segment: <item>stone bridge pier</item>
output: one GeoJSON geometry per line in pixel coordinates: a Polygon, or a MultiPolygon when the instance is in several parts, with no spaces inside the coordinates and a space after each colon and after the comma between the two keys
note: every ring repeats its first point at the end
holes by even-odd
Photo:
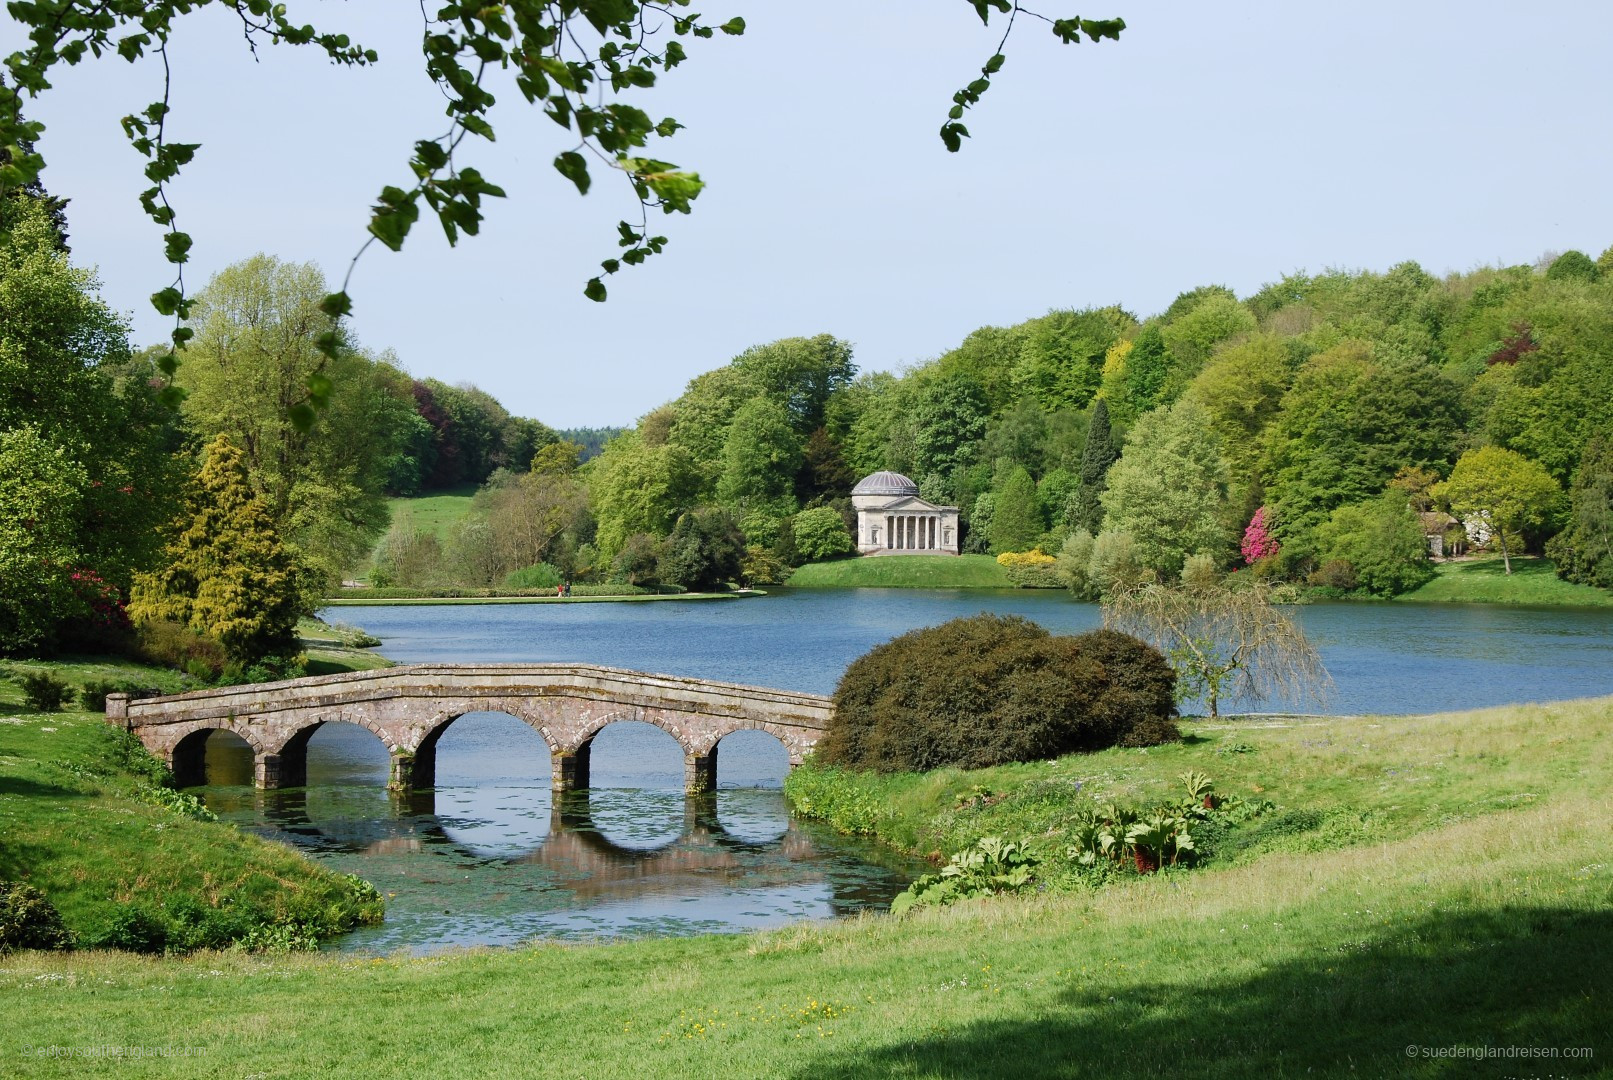
{"type": "Polygon", "coordinates": [[[157,697],[108,696],[107,720],[136,734],[151,752],[167,763],[182,784],[202,782],[206,740],[214,730],[231,731],[246,741],[253,751],[255,784],[260,788],[303,787],[307,780],[307,747],[312,734],[327,722],[351,722],[376,733],[391,753],[391,787],[399,792],[434,786],[437,743],[454,720],[468,712],[502,712],[519,718],[538,732],[549,746],[555,790],[588,788],[592,740],[607,725],[627,720],[649,723],[671,734],[684,751],[686,791],[697,794],[715,788],[719,739],[740,730],[764,730],[783,743],[792,766],[800,763],[827,727],[831,709],[829,698],[736,684],[651,674],[587,665],[415,665],[157,697]]]}

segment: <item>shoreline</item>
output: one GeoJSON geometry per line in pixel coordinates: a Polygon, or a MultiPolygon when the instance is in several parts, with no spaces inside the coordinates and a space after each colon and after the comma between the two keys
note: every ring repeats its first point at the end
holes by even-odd
{"type": "Polygon", "coordinates": [[[767,595],[766,590],[750,589],[733,592],[719,593],[636,594],[602,596],[522,596],[363,598],[342,597],[326,598],[322,603],[323,607],[380,606],[476,605],[481,604],[563,604],[586,603],[727,600],[767,595]]]}

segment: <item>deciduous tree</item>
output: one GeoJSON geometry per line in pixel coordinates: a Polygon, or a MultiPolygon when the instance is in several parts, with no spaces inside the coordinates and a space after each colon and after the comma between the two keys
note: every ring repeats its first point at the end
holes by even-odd
{"type": "Polygon", "coordinates": [[[1560,486],[1544,467],[1513,451],[1493,445],[1468,452],[1459,458],[1448,479],[1431,490],[1434,498],[1449,507],[1458,518],[1477,517],[1500,545],[1506,574],[1511,574],[1509,539],[1529,527],[1543,523],[1554,510],[1561,493],[1560,486]]]}
{"type": "Polygon", "coordinates": [[[1230,545],[1225,521],[1229,473],[1205,408],[1194,401],[1186,400],[1142,416],[1128,435],[1124,452],[1107,474],[1107,488],[1101,499],[1106,513],[1104,531],[1129,534],[1143,564],[1163,575],[1175,577],[1189,553],[1222,551],[1230,545]]]}

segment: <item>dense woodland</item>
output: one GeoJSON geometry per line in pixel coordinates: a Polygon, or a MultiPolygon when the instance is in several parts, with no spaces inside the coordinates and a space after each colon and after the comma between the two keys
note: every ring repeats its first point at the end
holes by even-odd
{"type": "Polygon", "coordinates": [[[850,488],[859,476],[885,467],[913,476],[928,499],[961,507],[968,552],[1044,552],[1043,580],[1092,597],[1132,582],[1177,576],[1189,555],[1207,555],[1219,566],[1344,594],[1394,595],[1428,580],[1430,535],[1457,554],[1476,543],[1505,555],[1546,552],[1570,580],[1613,587],[1613,248],[1596,260],[1574,250],[1529,266],[1487,267],[1438,279],[1411,262],[1380,272],[1293,273],[1243,299],[1219,285],[1185,291],[1162,313],[1142,320],[1117,306],[1053,311],[1007,328],[981,327],[948,353],[898,374],[856,372],[850,344],[826,335],[763,344],[692,380],[680,398],[647,414],[581,469],[564,452],[527,474],[495,473],[460,532],[445,539],[396,528],[381,551],[382,572],[399,584],[494,584],[518,569],[545,562],[560,576],[695,584],[742,574],[754,581],[779,580],[792,565],[850,551],[850,488]]]}
{"type": "Polygon", "coordinates": [[[1613,249],[1434,278],[1412,262],[1377,271],[1291,274],[1245,298],[1214,284],[1185,291],[1163,312],[1143,319],[1116,306],[1051,311],[1010,327],[980,327],[947,353],[897,374],[857,372],[851,344],[827,334],[760,344],[691,381],[682,395],[623,429],[556,430],[510,413],[485,391],[407,375],[394,356],[346,336],[334,362],[318,351],[326,284],[316,268],[257,255],[222,271],[199,293],[177,382],[183,403],[170,409],[155,351],[132,348],[125,322],[99,299],[94,273],[73,265],[62,205],[37,188],[0,199],[0,650],[13,654],[84,644],[135,621],[204,630],[241,661],[286,650],[295,611],[309,611],[345,575],[403,586],[548,586],[558,580],[701,586],[782,580],[793,566],[851,552],[849,489],[861,475],[885,467],[913,476],[928,499],[961,507],[966,551],[1017,554],[1027,583],[1064,584],[1086,597],[1178,574],[1189,556],[1205,556],[1219,568],[1350,594],[1394,595],[1427,579],[1430,533],[1451,549],[1481,543],[1504,555],[1545,552],[1571,580],[1613,587],[1613,249]],[[471,513],[443,532],[390,511],[392,497],[475,490],[471,513]],[[306,432],[289,419],[311,377],[331,380],[330,401],[306,432]]]}

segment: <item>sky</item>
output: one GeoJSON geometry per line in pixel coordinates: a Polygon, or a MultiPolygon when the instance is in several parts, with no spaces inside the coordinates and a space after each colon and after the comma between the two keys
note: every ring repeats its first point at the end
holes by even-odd
{"type": "MultiPolygon", "coordinates": [[[[514,412],[560,427],[628,424],[755,343],[826,332],[852,342],[861,371],[898,370],[941,354],[982,324],[1008,325],[1053,309],[1117,303],[1145,317],[1195,285],[1226,284],[1243,296],[1293,270],[1384,269],[1408,259],[1437,274],[1613,245],[1612,81],[1605,78],[1613,5],[1597,2],[1142,3],[1122,0],[1080,14],[1127,20],[1120,41],[1062,46],[1037,22],[1020,22],[995,85],[965,120],[974,136],[949,155],[936,134],[953,94],[994,50],[1001,29],[983,29],[966,0],[730,0],[706,14],[746,18],[747,34],[692,43],[690,60],[633,103],[687,125],[653,154],[699,172],[709,185],[690,215],[655,219],[667,252],[611,278],[608,303],[587,301],[581,287],[615,249],[615,221],[637,213],[624,185],[600,175],[586,199],[549,167],[566,135],[498,80],[497,144],[469,146],[467,160],[510,194],[489,204],[483,234],[449,248],[434,221],[421,221],[400,255],[373,245],[353,273],[353,331],[366,348],[391,350],[412,375],[484,387],[514,412]]],[[[319,265],[337,283],[365,238],[370,205],[383,184],[407,185],[409,146],[444,127],[440,97],[423,75],[416,8],[396,0],[290,1],[291,17],[345,32],[382,53],[374,69],[334,69],[308,49],[267,48],[255,63],[226,12],[209,9],[181,20],[173,42],[173,138],[203,146],[172,191],[180,223],[195,239],[187,286],[257,252],[319,265]]],[[[160,96],[161,68],[109,58],[64,70],[27,115],[45,123],[46,187],[67,199],[74,261],[99,268],[104,299],[129,316],[137,345],[165,340],[169,327],[145,299],[171,279],[158,228],[139,212],[143,160],[124,142],[118,119],[160,96]]],[[[0,43],[14,49],[19,28],[0,15],[0,43]]]]}

